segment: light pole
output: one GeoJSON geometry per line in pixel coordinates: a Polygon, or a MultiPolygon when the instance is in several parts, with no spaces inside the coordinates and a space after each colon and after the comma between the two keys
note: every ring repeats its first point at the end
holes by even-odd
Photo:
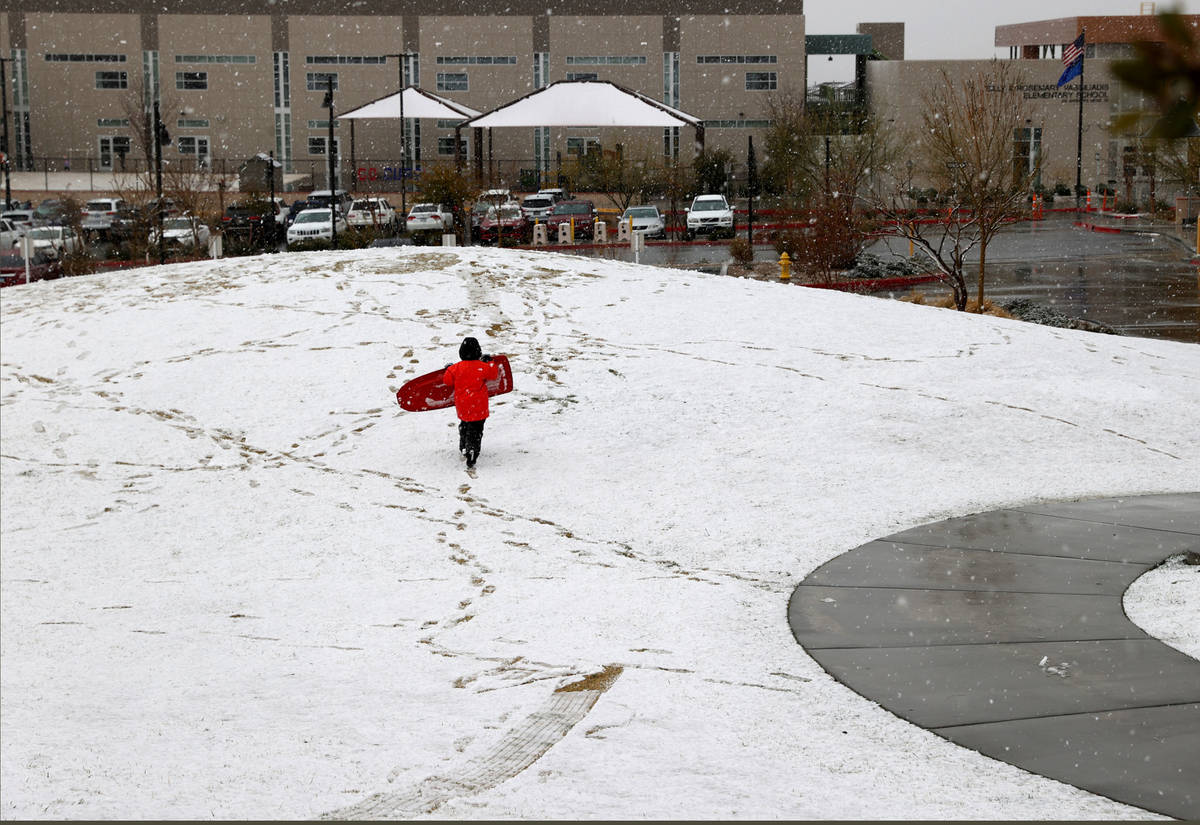
{"type": "Polygon", "coordinates": [[[0,152],[4,159],[5,185],[5,209],[11,208],[11,159],[9,151],[9,120],[7,98],[7,81],[5,63],[12,62],[10,58],[0,57],[0,113],[3,117],[3,143],[0,147],[0,152]]]}
{"type": "Polygon", "coordinates": [[[170,136],[161,120],[159,103],[156,98],[153,106],[156,179],[156,190],[157,200],[156,205],[157,219],[156,217],[160,265],[165,264],[165,244],[163,234],[163,214],[164,210],[162,180],[162,146],[170,143],[170,136]]]}
{"type": "Polygon", "coordinates": [[[384,56],[398,59],[399,93],[399,111],[402,151],[400,176],[401,194],[401,215],[399,223],[400,234],[405,234],[407,230],[406,179],[406,170],[409,158],[408,137],[404,112],[405,68],[405,61],[410,58],[416,57],[417,53],[391,53],[384,56]]]}
{"type": "Polygon", "coordinates": [[[331,245],[333,249],[337,249],[337,234],[336,221],[338,216],[339,204],[336,194],[336,180],[333,124],[334,120],[333,73],[328,73],[327,78],[327,91],[323,105],[328,107],[328,141],[327,146],[328,168],[328,178],[330,194],[331,228],[331,245]]]}

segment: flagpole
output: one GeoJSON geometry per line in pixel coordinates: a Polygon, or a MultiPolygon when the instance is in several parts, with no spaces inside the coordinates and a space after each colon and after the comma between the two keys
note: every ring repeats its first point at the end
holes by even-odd
{"type": "Polygon", "coordinates": [[[1082,162],[1083,107],[1084,95],[1084,71],[1086,59],[1086,27],[1080,31],[1084,41],[1083,50],[1080,55],[1079,97],[1078,118],[1077,147],[1076,207],[1076,211],[1079,212],[1082,186],[1081,182],[1082,162]]]}

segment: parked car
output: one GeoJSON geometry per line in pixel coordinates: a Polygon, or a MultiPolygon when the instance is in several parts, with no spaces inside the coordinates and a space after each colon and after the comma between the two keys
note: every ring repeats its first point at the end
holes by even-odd
{"type": "Polygon", "coordinates": [[[81,227],[85,235],[92,234],[98,236],[106,236],[113,227],[116,218],[119,212],[128,210],[128,205],[124,199],[113,197],[106,197],[90,200],[86,203],[82,213],[81,227]]]}
{"type": "Polygon", "coordinates": [[[721,194],[706,194],[695,197],[687,210],[685,238],[689,239],[702,234],[712,237],[726,236],[734,237],[734,215],[732,207],[721,194]]]}
{"type": "Polygon", "coordinates": [[[294,221],[296,216],[306,209],[315,208],[308,203],[307,199],[297,199],[289,207],[284,220],[286,226],[290,226],[294,221]]]}
{"type": "MultiPolygon", "coordinates": [[[[167,248],[175,247],[185,249],[203,248],[207,246],[210,237],[211,231],[207,225],[193,216],[184,215],[165,219],[163,225],[163,235],[167,248]]],[[[150,232],[149,241],[152,245],[156,244],[158,237],[157,227],[150,232]]]]}
{"type": "Polygon", "coordinates": [[[564,200],[556,204],[547,220],[551,244],[557,240],[560,225],[566,223],[573,224],[573,240],[593,237],[596,218],[596,212],[593,202],[589,200],[564,200]]]}
{"type": "Polygon", "coordinates": [[[40,251],[47,256],[60,260],[67,254],[73,253],[82,247],[82,240],[71,228],[59,225],[60,226],[39,226],[27,232],[31,255],[36,257],[40,251]]]}
{"type": "Polygon", "coordinates": [[[341,213],[328,207],[306,209],[299,213],[293,223],[286,231],[286,238],[289,245],[315,240],[332,240],[335,219],[337,231],[344,232],[349,228],[341,213]]]}
{"type": "Polygon", "coordinates": [[[568,190],[564,188],[547,188],[541,189],[536,194],[551,197],[555,203],[564,200],[571,200],[572,196],[568,190]]]}
{"type": "Polygon", "coordinates": [[[556,202],[549,194],[536,194],[525,197],[522,201],[522,209],[529,221],[545,221],[549,216],[556,202]]]}
{"type": "Polygon", "coordinates": [[[313,191],[308,197],[309,208],[315,208],[328,207],[335,203],[343,218],[349,212],[353,199],[352,195],[343,189],[339,189],[335,192],[326,189],[313,191]]]}
{"type": "Polygon", "coordinates": [[[35,212],[31,209],[12,209],[0,213],[0,218],[8,219],[17,228],[23,231],[27,231],[33,227],[35,212]]]}
{"type": "Polygon", "coordinates": [[[28,276],[29,281],[54,279],[60,277],[62,273],[61,263],[56,259],[40,254],[32,258],[29,262],[29,272],[26,271],[26,261],[21,254],[12,254],[12,250],[5,250],[0,256],[0,287],[16,285],[25,283],[28,276]]]}
{"type": "Polygon", "coordinates": [[[250,242],[259,244],[265,247],[277,244],[283,239],[286,228],[285,217],[280,200],[276,200],[274,210],[266,199],[235,202],[228,204],[222,220],[223,230],[227,233],[248,235],[250,242]]]}
{"type": "Polygon", "coordinates": [[[25,229],[15,224],[7,218],[0,218],[0,249],[4,250],[8,250],[17,245],[19,241],[26,233],[25,229]]]}
{"type": "Polygon", "coordinates": [[[641,233],[649,237],[665,237],[665,221],[657,207],[652,205],[644,205],[640,206],[632,206],[626,209],[619,220],[623,224],[630,224],[634,233],[641,233]]]}
{"type": "Polygon", "coordinates": [[[484,243],[498,243],[500,238],[510,239],[516,243],[524,243],[530,238],[531,226],[517,203],[506,203],[499,206],[490,206],[480,223],[479,240],[484,243]]]}
{"type": "Polygon", "coordinates": [[[65,211],[65,204],[60,199],[46,199],[40,202],[34,213],[34,226],[57,225],[62,221],[65,211]]]}
{"type": "Polygon", "coordinates": [[[354,200],[346,217],[349,226],[362,229],[369,228],[393,234],[396,228],[397,217],[395,208],[385,199],[377,197],[368,197],[354,200]]]}
{"type": "Polygon", "coordinates": [[[413,205],[407,217],[406,222],[408,232],[436,231],[440,233],[450,231],[453,226],[453,216],[449,209],[445,209],[441,204],[431,203],[419,203],[413,205]]]}

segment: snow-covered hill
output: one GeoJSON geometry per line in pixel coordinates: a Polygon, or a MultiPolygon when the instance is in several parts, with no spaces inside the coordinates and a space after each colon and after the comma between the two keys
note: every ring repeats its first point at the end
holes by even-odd
{"type": "Polygon", "coordinates": [[[825,291],[536,252],[412,248],[238,259],[128,271],[2,290],[2,364],[0,810],[8,818],[297,818],[394,812],[443,818],[921,818],[1144,818],[1146,813],[992,761],[894,718],[829,678],[790,637],[786,599],[805,574],[842,551],[919,523],[1038,500],[1196,490],[1200,465],[1200,347],[1081,333],[825,291]],[[517,390],[493,401],[476,479],[463,471],[452,412],[402,413],[393,398],[402,381],[453,361],[466,334],[511,357],[517,390]],[[555,691],[590,676],[582,691],[555,691]]]}

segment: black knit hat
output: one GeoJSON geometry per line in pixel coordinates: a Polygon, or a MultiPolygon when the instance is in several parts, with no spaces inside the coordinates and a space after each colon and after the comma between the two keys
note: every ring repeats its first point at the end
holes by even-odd
{"type": "Polygon", "coordinates": [[[477,339],[473,337],[466,337],[460,346],[459,353],[460,360],[479,360],[482,354],[482,349],[477,339]]]}

